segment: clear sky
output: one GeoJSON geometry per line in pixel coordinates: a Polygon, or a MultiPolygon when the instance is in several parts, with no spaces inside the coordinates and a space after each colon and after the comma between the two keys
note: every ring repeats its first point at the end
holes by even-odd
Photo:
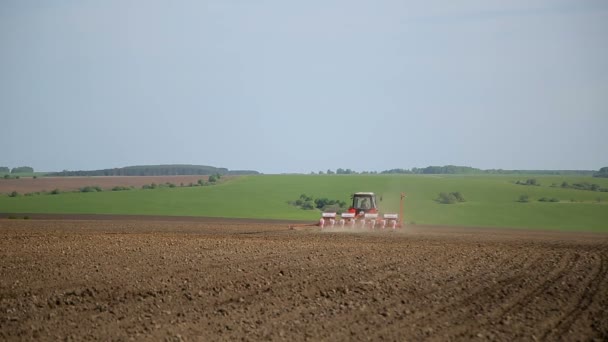
{"type": "Polygon", "coordinates": [[[521,169],[598,169],[608,164],[608,1],[562,0],[393,1],[323,0],[291,1],[278,0],[158,1],[46,1],[2,0],[0,4],[0,166],[31,166],[41,171],[93,169],[145,164],[200,164],[239,169],[254,169],[265,173],[304,172],[341,168],[363,171],[451,164],[488,168],[521,169]]]}

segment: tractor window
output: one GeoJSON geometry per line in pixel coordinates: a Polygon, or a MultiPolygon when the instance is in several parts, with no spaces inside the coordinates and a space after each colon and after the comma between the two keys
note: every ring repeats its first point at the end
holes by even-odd
{"type": "Polygon", "coordinates": [[[371,209],[372,207],[371,199],[368,197],[356,197],[355,200],[354,206],[355,208],[366,209],[371,209]]]}

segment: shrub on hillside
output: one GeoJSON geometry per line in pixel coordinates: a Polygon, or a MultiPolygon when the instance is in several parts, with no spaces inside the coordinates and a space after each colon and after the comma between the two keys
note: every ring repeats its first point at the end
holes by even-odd
{"type": "Polygon", "coordinates": [[[130,190],[131,188],[124,186],[116,186],[111,189],[113,191],[123,191],[130,190]]]}
{"type": "Polygon", "coordinates": [[[52,195],[56,195],[61,193],[61,191],[59,189],[55,189],[51,191],[50,194],[52,195]]]}
{"type": "Polygon", "coordinates": [[[315,209],[314,203],[311,201],[305,201],[301,206],[302,209],[307,210],[311,210],[315,209]]]}
{"type": "Polygon", "coordinates": [[[453,204],[461,202],[465,202],[464,196],[459,192],[453,192],[449,193],[441,192],[436,200],[436,201],[443,204],[453,204]]]}
{"type": "Polygon", "coordinates": [[[559,202],[559,199],[555,198],[552,198],[542,197],[537,201],[542,202],[559,202]]]}
{"type": "Polygon", "coordinates": [[[17,197],[19,195],[17,191],[14,191],[10,193],[9,196],[10,197],[17,197]]]}
{"type": "Polygon", "coordinates": [[[100,192],[102,191],[101,187],[97,186],[85,186],[87,187],[80,188],[80,192],[100,192]]]}
{"type": "Polygon", "coordinates": [[[342,208],[346,207],[346,202],[342,201],[335,200],[331,200],[326,198],[318,198],[314,200],[315,207],[324,211],[326,211],[324,208],[331,206],[335,207],[342,208]]]}
{"type": "Polygon", "coordinates": [[[529,196],[527,194],[524,194],[520,195],[518,200],[516,201],[521,203],[525,203],[529,202],[529,196]]]}
{"type": "Polygon", "coordinates": [[[213,182],[212,183],[219,181],[221,178],[221,174],[217,173],[214,174],[209,177],[209,182],[213,182]]]}
{"type": "Polygon", "coordinates": [[[326,212],[334,212],[340,214],[344,212],[346,208],[337,204],[333,204],[331,205],[327,205],[321,208],[320,207],[321,211],[326,212]]]}
{"type": "Polygon", "coordinates": [[[335,200],[324,198],[319,198],[315,199],[311,196],[305,194],[301,194],[297,200],[293,201],[288,201],[289,204],[300,208],[306,210],[320,209],[320,210],[328,212],[341,212],[345,210],[347,205],[344,201],[335,200]]]}
{"type": "Polygon", "coordinates": [[[578,190],[593,191],[608,192],[608,188],[603,188],[599,185],[598,184],[585,182],[577,183],[570,184],[566,182],[563,182],[561,186],[563,188],[569,188],[578,190]]]}
{"type": "Polygon", "coordinates": [[[540,186],[540,183],[535,179],[528,179],[524,182],[518,180],[518,181],[515,183],[519,185],[536,186],[540,186]]]}

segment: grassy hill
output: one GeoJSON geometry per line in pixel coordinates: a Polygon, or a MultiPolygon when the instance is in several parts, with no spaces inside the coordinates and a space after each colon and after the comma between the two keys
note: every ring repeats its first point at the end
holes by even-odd
{"type": "Polygon", "coordinates": [[[350,194],[357,191],[373,191],[384,198],[380,205],[385,212],[398,210],[400,191],[407,194],[405,205],[405,221],[426,224],[562,229],[578,229],[590,231],[608,231],[608,192],[586,191],[560,187],[562,182],[575,183],[585,182],[598,184],[603,188],[608,188],[608,180],[583,176],[469,175],[258,175],[240,177],[218,185],[205,187],[169,188],[91,193],[66,193],[55,195],[20,196],[15,198],[0,197],[0,212],[11,213],[91,213],[169,215],[317,220],[319,211],[305,211],[289,205],[287,201],[297,199],[302,192],[315,197],[323,197],[348,201],[350,194]],[[435,200],[440,192],[457,192],[464,194],[466,202],[455,204],[439,204],[435,200]],[[534,177],[541,186],[527,186],[514,183],[534,177]],[[517,203],[518,197],[525,194],[529,196],[529,203],[517,203]],[[540,197],[557,198],[560,202],[538,202],[540,197]]]}

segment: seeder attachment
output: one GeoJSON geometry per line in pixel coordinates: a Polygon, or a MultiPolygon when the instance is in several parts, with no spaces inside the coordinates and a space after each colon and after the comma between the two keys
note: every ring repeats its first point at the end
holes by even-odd
{"type": "Polygon", "coordinates": [[[400,209],[401,214],[389,213],[381,215],[376,203],[376,195],[371,192],[359,192],[352,195],[353,201],[352,206],[344,213],[340,214],[339,220],[336,212],[324,212],[317,225],[322,228],[326,227],[331,228],[335,227],[336,223],[341,228],[347,227],[354,228],[356,227],[374,229],[379,228],[383,229],[387,228],[394,229],[403,227],[403,205],[405,194],[401,192],[400,209]]]}
{"type": "Polygon", "coordinates": [[[326,226],[330,227],[328,228],[333,228],[335,224],[336,212],[331,212],[333,213],[322,213],[322,216],[319,222],[319,225],[322,229],[326,226]]]}

